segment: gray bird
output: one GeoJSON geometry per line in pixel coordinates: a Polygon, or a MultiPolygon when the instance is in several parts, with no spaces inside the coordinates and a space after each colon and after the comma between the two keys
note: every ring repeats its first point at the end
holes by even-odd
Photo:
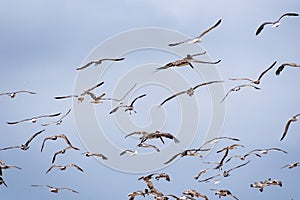
{"type": "Polygon", "coordinates": [[[82,70],[92,65],[96,65],[95,66],[99,65],[104,61],[121,61],[125,59],[126,58],[106,58],[102,59],[96,60],[91,61],[84,65],[78,68],[75,69],[78,70],[82,70]]]}
{"type": "Polygon", "coordinates": [[[45,126],[47,126],[53,124],[57,125],[61,125],[62,121],[71,111],[71,109],[70,109],[56,121],[48,123],[42,124],[40,125],[45,126]]]}
{"type": "Polygon", "coordinates": [[[58,116],[62,113],[54,113],[56,114],[44,115],[34,117],[21,120],[17,121],[9,122],[7,122],[7,124],[12,125],[17,124],[23,122],[29,121],[33,123],[36,123],[38,119],[43,118],[49,118],[58,116]]]}
{"type": "Polygon", "coordinates": [[[78,191],[65,187],[59,188],[48,185],[30,185],[33,187],[48,187],[50,192],[57,193],[61,190],[65,190],[75,193],[79,193],[78,191]]]}
{"type": "Polygon", "coordinates": [[[4,93],[0,93],[0,96],[6,95],[10,97],[10,98],[14,98],[17,94],[22,93],[32,94],[36,94],[37,93],[25,90],[21,90],[21,91],[8,92],[4,93]]]}

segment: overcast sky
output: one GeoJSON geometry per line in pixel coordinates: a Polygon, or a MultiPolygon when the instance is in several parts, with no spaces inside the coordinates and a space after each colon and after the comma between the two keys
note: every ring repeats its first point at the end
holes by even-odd
{"type": "MultiPolygon", "coordinates": [[[[300,98],[298,87],[300,83],[298,69],[286,67],[280,76],[275,75],[276,67],[285,62],[299,63],[300,17],[285,17],[278,28],[265,27],[261,34],[255,37],[255,31],[262,22],[275,20],[288,11],[299,13],[300,3],[290,0],[284,1],[258,0],[241,2],[236,0],[222,1],[205,1],[189,0],[177,2],[171,1],[132,1],[112,2],[70,0],[58,1],[17,1],[1,1],[0,14],[0,55],[1,65],[0,92],[23,90],[35,91],[36,95],[21,94],[14,99],[4,96],[0,98],[2,113],[0,118],[1,136],[0,148],[22,144],[34,133],[44,128],[40,124],[54,119],[44,120],[35,124],[25,123],[7,126],[6,121],[13,121],[40,115],[60,112],[64,113],[71,107],[72,111],[60,126],[53,125],[46,127],[46,131],[32,142],[30,150],[24,152],[18,149],[0,151],[0,159],[11,165],[21,166],[22,170],[15,169],[3,170],[3,177],[9,188],[1,187],[1,199],[90,199],[127,199],[127,193],[146,188],[144,182],[136,180],[144,173],[130,173],[122,172],[109,164],[104,164],[93,158],[87,158],[80,154],[89,148],[85,140],[81,125],[95,116],[105,136],[117,149],[133,148],[137,141],[123,138],[125,133],[116,124],[118,117],[107,114],[115,105],[108,102],[93,106],[87,103],[78,104],[75,100],[54,100],[54,96],[73,94],[80,79],[85,73],[102,71],[100,65],[81,73],[74,70],[92,58],[107,56],[125,57],[125,60],[107,67],[105,73],[97,80],[84,80],[91,86],[101,81],[106,81],[96,93],[106,92],[107,98],[119,93],[115,85],[127,79],[133,82],[122,86],[129,89],[138,77],[135,71],[144,66],[160,66],[180,58],[178,54],[171,51],[167,44],[171,42],[169,38],[159,38],[160,44],[167,49],[152,49],[140,47],[138,51],[131,50],[121,55],[108,55],[108,53],[124,48],[127,41],[116,43],[108,49],[100,49],[104,43],[134,29],[156,28],[188,38],[195,37],[222,18],[221,25],[205,36],[200,44],[188,44],[182,47],[174,47],[175,51],[181,48],[186,53],[200,53],[195,51],[199,49],[208,52],[201,59],[222,60],[219,64],[212,67],[223,82],[221,98],[231,87],[247,82],[237,81],[229,81],[228,78],[241,77],[255,78],[276,60],[276,66],[262,78],[261,91],[256,91],[251,88],[244,88],[238,92],[230,94],[224,103],[226,112],[221,131],[214,134],[239,138],[244,147],[234,150],[230,155],[241,155],[257,148],[279,147],[285,150],[289,153],[271,152],[261,158],[251,156],[249,165],[232,172],[231,176],[217,184],[209,183],[199,183],[192,178],[201,170],[213,166],[204,164],[201,161],[218,161],[221,156],[216,151],[233,143],[229,141],[219,142],[205,159],[193,158],[180,158],[170,165],[155,171],[169,173],[172,181],[154,181],[155,186],[164,193],[180,195],[184,189],[195,189],[213,199],[218,199],[209,188],[228,189],[240,199],[300,199],[298,181],[299,169],[280,169],[286,164],[299,161],[299,136],[300,124],[293,123],[284,141],[279,141],[287,119],[300,112],[298,104],[300,98]],[[65,133],[73,144],[81,149],[80,152],[70,151],[58,158],[57,164],[76,163],[84,169],[83,173],[70,168],[65,171],[54,170],[45,175],[46,170],[50,167],[53,153],[65,147],[64,141],[48,141],[42,154],[40,148],[44,137],[65,133]],[[284,187],[270,186],[261,194],[257,189],[250,188],[250,184],[267,178],[280,179],[284,187]],[[32,188],[30,184],[47,184],[59,187],[69,187],[80,192],[76,194],[63,191],[58,194],[49,193],[46,188],[32,188]],[[78,116],[84,105],[93,109],[94,116],[78,116]],[[128,78],[131,73],[136,76],[128,78]]],[[[154,121],[158,123],[160,129],[179,134],[179,139],[184,141],[178,146],[169,141],[165,145],[173,145],[178,149],[185,148],[188,143],[194,148],[201,145],[211,125],[214,114],[214,103],[219,102],[207,88],[197,92],[193,98],[182,96],[179,101],[171,100],[162,111],[153,107],[173,93],[205,81],[207,77],[194,73],[211,67],[195,64],[194,71],[189,66],[173,70],[177,73],[162,73],[167,81],[179,74],[186,80],[185,84],[174,87],[179,90],[174,91],[152,84],[144,86],[140,79],[139,84],[128,97],[128,104],[137,96],[144,93],[148,94],[143,101],[137,102],[137,114],[133,113],[129,118],[138,130],[154,127],[154,121]],[[197,106],[188,120],[192,120],[195,113],[199,119],[194,140],[185,143],[184,133],[178,133],[184,116],[180,111],[180,101],[190,105],[195,101],[197,106]],[[161,124],[154,119],[155,114],[163,116],[166,121],[161,124]]],[[[145,34],[128,43],[145,40],[151,44],[153,35],[145,34]]],[[[149,157],[144,164],[156,162],[160,153],[156,153],[153,158],[149,157]]],[[[236,160],[223,167],[227,169],[242,163],[236,160]]],[[[86,135],[90,135],[93,131],[91,127],[86,127],[86,135]]],[[[220,172],[212,170],[205,178],[220,172]]],[[[158,140],[153,143],[165,148],[158,140]]],[[[142,152],[152,152],[148,148],[142,152]]],[[[129,156],[121,159],[133,159],[129,156]]]]}

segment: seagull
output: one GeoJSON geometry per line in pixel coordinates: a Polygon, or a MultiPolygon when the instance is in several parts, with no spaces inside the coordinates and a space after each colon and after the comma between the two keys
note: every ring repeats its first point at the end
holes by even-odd
{"type": "Polygon", "coordinates": [[[69,109],[65,114],[60,117],[61,118],[57,120],[57,121],[49,123],[44,124],[40,124],[43,126],[47,126],[53,124],[57,125],[61,125],[62,121],[71,111],[71,109],[69,109]]]}
{"type": "Polygon", "coordinates": [[[103,98],[105,95],[105,93],[100,94],[102,95],[97,96],[93,93],[91,92],[86,93],[91,96],[90,97],[94,100],[89,102],[92,103],[97,104],[102,103],[103,98]]]}
{"type": "Polygon", "coordinates": [[[141,95],[137,97],[132,101],[130,105],[120,105],[116,107],[108,113],[111,114],[115,112],[120,108],[125,108],[124,112],[125,110],[125,112],[129,111],[130,116],[132,111],[135,113],[137,112],[134,110],[134,106],[133,106],[134,104],[137,100],[146,96],[146,94],[142,94],[144,95],[141,95]]]}
{"type": "Polygon", "coordinates": [[[70,149],[78,150],[79,149],[72,146],[69,146],[61,150],[54,153],[52,160],[52,165],[54,163],[57,155],[61,154],[65,154],[66,151],[70,149]]]}
{"type": "Polygon", "coordinates": [[[2,169],[6,169],[15,168],[21,170],[21,167],[10,165],[6,165],[4,161],[0,160],[0,176],[4,175],[2,173],[2,169]]]}
{"type": "Polygon", "coordinates": [[[283,64],[279,66],[275,73],[276,75],[280,75],[280,74],[285,67],[286,66],[296,67],[300,67],[300,64],[292,63],[283,63],[283,64]]]}
{"type": "Polygon", "coordinates": [[[171,47],[179,45],[187,42],[195,44],[196,43],[201,42],[203,36],[215,28],[221,23],[221,19],[219,19],[216,24],[211,27],[203,32],[197,37],[190,39],[185,40],[180,42],[175,43],[171,43],[167,46],[171,46],[171,47]]]}
{"type": "Polygon", "coordinates": [[[282,167],[283,168],[289,167],[288,168],[290,169],[300,166],[300,162],[295,162],[297,163],[288,164],[282,167]]]}
{"type": "Polygon", "coordinates": [[[57,193],[61,190],[66,190],[70,191],[74,193],[79,193],[79,192],[72,189],[66,187],[60,188],[55,187],[48,185],[30,185],[33,187],[48,187],[50,190],[50,192],[57,193]]]}
{"type": "Polygon", "coordinates": [[[44,115],[39,116],[26,119],[21,120],[19,121],[7,122],[7,124],[12,125],[27,121],[31,121],[32,123],[36,123],[38,119],[43,118],[47,118],[59,116],[61,113],[54,113],[56,114],[44,115]]]}
{"type": "Polygon", "coordinates": [[[266,154],[270,151],[277,151],[282,152],[287,154],[289,152],[286,152],[286,151],[279,148],[268,148],[266,149],[256,149],[249,152],[249,153],[258,152],[261,154],[266,154]]]}
{"type": "Polygon", "coordinates": [[[184,195],[184,196],[179,197],[173,194],[167,194],[169,195],[165,195],[165,197],[162,197],[166,199],[166,200],[170,199],[167,197],[171,197],[177,200],[197,200],[195,198],[187,196],[184,195]]]}
{"type": "Polygon", "coordinates": [[[105,59],[94,60],[89,62],[81,67],[80,67],[75,70],[82,70],[88,67],[89,67],[89,66],[94,64],[95,66],[99,65],[104,61],[121,61],[125,59],[126,58],[103,58],[105,59]]]}
{"type": "Polygon", "coordinates": [[[39,131],[29,138],[25,143],[26,144],[24,144],[17,146],[13,146],[0,149],[0,151],[2,150],[6,150],[16,148],[18,148],[24,151],[29,149],[30,147],[29,145],[32,140],[38,135],[45,131],[45,129],[44,129],[40,131],[39,131]]]}
{"type": "Polygon", "coordinates": [[[132,156],[136,155],[137,154],[138,154],[137,150],[130,150],[129,149],[122,151],[120,154],[120,156],[127,154],[131,155],[132,156]]]}
{"type": "Polygon", "coordinates": [[[0,185],[2,185],[2,184],[6,187],[8,187],[3,178],[2,177],[1,175],[0,178],[0,185]]]}
{"type": "Polygon", "coordinates": [[[226,163],[228,162],[233,158],[240,158],[242,160],[246,160],[246,157],[250,156],[252,154],[256,155],[257,157],[261,157],[261,155],[252,151],[246,154],[241,156],[237,155],[232,156],[224,162],[226,163]]]}
{"type": "Polygon", "coordinates": [[[225,189],[217,190],[219,189],[211,189],[209,190],[216,191],[215,194],[216,195],[218,195],[220,199],[223,195],[225,197],[226,196],[230,196],[235,199],[238,200],[238,198],[232,194],[229,190],[225,189]]]}
{"type": "Polygon", "coordinates": [[[207,52],[203,52],[203,53],[194,54],[192,55],[188,54],[185,58],[168,63],[162,67],[156,68],[156,72],[161,70],[166,69],[173,67],[181,67],[189,65],[193,70],[194,66],[193,67],[192,62],[196,63],[209,64],[217,64],[221,62],[221,60],[216,61],[212,62],[208,61],[203,61],[195,59],[193,58],[196,56],[205,54],[207,52]]]}
{"type": "Polygon", "coordinates": [[[270,177],[269,179],[267,179],[263,181],[255,182],[252,184],[250,184],[250,187],[257,188],[258,188],[260,192],[263,192],[264,187],[266,186],[277,185],[281,187],[282,187],[282,182],[279,180],[274,180],[276,179],[272,180],[270,177]]]}
{"type": "Polygon", "coordinates": [[[146,140],[151,139],[155,139],[159,138],[162,142],[163,144],[164,142],[163,137],[165,137],[165,138],[173,140],[175,143],[179,143],[180,141],[174,136],[170,133],[165,132],[155,131],[156,132],[152,133],[146,135],[141,138],[141,142],[139,143],[144,143],[146,140]]]}
{"type": "Polygon", "coordinates": [[[257,90],[262,89],[260,88],[250,84],[242,84],[244,85],[240,85],[233,87],[235,88],[232,88],[229,90],[221,101],[221,103],[226,99],[229,94],[229,93],[239,91],[241,88],[246,87],[251,87],[257,90]]]}
{"type": "Polygon", "coordinates": [[[282,181],[274,179],[269,178],[267,183],[270,185],[277,185],[281,187],[282,187],[282,181]]]}
{"type": "Polygon", "coordinates": [[[86,95],[95,89],[99,87],[105,83],[103,81],[90,88],[86,90],[85,90],[80,94],[79,95],[77,94],[62,96],[55,96],[54,98],[58,100],[62,99],[71,98],[77,98],[78,102],[80,102],[80,103],[84,101],[84,96],[86,95]]]}
{"type": "MultiPolygon", "coordinates": [[[[178,153],[173,156],[167,161],[163,164],[168,164],[172,162],[174,160],[179,156],[181,157],[190,156],[197,156],[202,157],[202,155],[198,153],[198,150],[196,149],[186,149],[188,150],[184,150],[178,153]]],[[[199,151],[207,151],[211,149],[209,149],[202,149],[199,151]]]]}
{"type": "Polygon", "coordinates": [[[77,150],[81,150],[78,148],[73,146],[65,134],[61,134],[57,135],[51,136],[45,138],[43,141],[41,149],[41,153],[42,152],[46,141],[49,140],[54,140],[52,141],[59,139],[57,138],[61,138],[64,139],[66,143],[74,149],[77,150]]]}
{"type": "Polygon", "coordinates": [[[136,196],[140,195],[144,197],[145,197],[145,193],[144,192],[139,190],[140,191],[136,191],[128,194],[129,200],[134,200],[136,196]]]}
{"type": "Polygon", "coordinates": [[[156,150],[156,152],[160,152],[160,149],[158,148],[154,145],[144,143],[140,143],[136,146],[144,148],[152,148],[156,150]]]}
{"type": "Polygon", "coordinates": [[[187,94],[188,96],[192,96],[197,88],[201,87],[202,86],[209,85],[211,84],[225,82],[223,81],[208,81],[210,82],[206,82],[202,83],[190,88],[187,90],[182,91],[175,94],[169,97],[163,101],[160,105],[161,106],[167,102],[168,101],[182,94],[187,94]]]}
{"type": "Polygon", "coordinates": [[[22,93],[35,94],[37,93],[25,90],[20,90],[22,91],[8,92],[4,93],[0,93],[0,96],[6,95],[10,97],[10,98],[14,98],[17,94],[22,93]]]}
{"type": "Polygon", "coordinates": [[[293,117],[289,119],[285,126],[285,129],[283,134],[280,140],[281,142],[283,140],[287,133],[290,125],[292,122],[296,122],[297,121],[299,116],[300,116],[300,113],[293,116],[293,117]]]}
{"type": "Polygon", "coordinates": [[[274,63],[260,74],[257,80],[255,80],[248,78],[231,78],[228,80],[245,80],[249,81],[254,84],[258,84],[256,85],[260,84],[261,78],[270,70],[274,67],[277,62],[276,60],[275,62],[272,62],[274,63]]]}
{"type": "Polygon", "coordinates": [[[284,14],[277,20],[273,22],[266,22],[260,25],[256,32],[256,35],[258,35],[263,29],[265,25],[274,25],[271,27],[278,27],[280,25],[280,21],[283,17],[288,16],[299,16],[299,14],[295,13],[286,13],[284,14]]]}
{"type": "Polygon", "coordinates": [[[64,170],[65,170],[69,167],[73,167],[82,172],[83,172],[83,169],[77,165],[75,164],[70,164],[62,166],[63,165],[57,165],[55,164],[51,166],[46,172],[46,173],[50,172],[53,168],[58,168],[63,171],[64,170]]]}
{"type": "Polygon", "coordinates": [[[87,157],[89,157],[94,156],[99,157],[104,160],[105,160],[109,159],[104,155],[100,153],[89,152],[88,152],[81,153],[87,157]]]}
{"type": "Polygon", "coordinates": [[[138,180],[142,180],[145,181],[146,184],[149,189],[152,190],[154,189],[154,186],[151,180],[149,180],[153,178],[152,177],[157,173],[154,173],[150,174],[146,176],[142,176],[138,178],[138,180]]]}

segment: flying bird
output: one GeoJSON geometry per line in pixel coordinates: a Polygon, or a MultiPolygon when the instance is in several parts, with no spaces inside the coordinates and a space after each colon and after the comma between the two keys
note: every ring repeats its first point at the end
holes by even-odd
{"type": "Polygon", "coordinates": [[[223,136],[219,136],[221,137],[216,137],[209,140],[204,143],[197,149],[196,148],[196,152],[198,151],[202,151],[202,148],[207,145],[210,144],[214,144],[218,142],[220,140],[228,140],[237,141],[241,141],[237,138],[223,136]]]}
{"type": "Polygon", "coordinates": [[[137,100],[146,96],[146,94],[142,94],[144,95],[141,95],[137,97],[132,101],[130,105],[120,105],[116,107],[108,113],[111,114],[115,112],[120,108],[125,108],[124,112],[125,110],[125,112],[129,111],[130,116],[132,111],[133,112],[136,113],[136,111],[134,109],[134,104],[137,100]]]}
{"type": "Polygon", "coordinates": [[[282,17],[281,15],[279,19],[273,22],[265,22],[259,26],[259,27],[256,32],[256,35],[260,34],[260,33],[266,25],[272,25],[272,27],[278,27],[280,25],[280,21],[283,17],[290,16],[299,16],[299,14],[297,13],[286,13],[282,15],[282,17]]]}
{"type": "Polygon", "coordinates": [[[25,90],[20,90],[22,91],[8,92],[4,93],[0,93],[0,96],[6,95],[10,97],[10,98],[14,98],[17,94],[22,93],[35,94],[37,93],[25,90]]]}
{"type": "Polygon", "coordinates": [[[105,95],[105,93],[100,94],[102,95],[97,96],[93,93],[91,92],[86,93],[94,100],[90,101],[90,103],[97,104],[102,103],[103,102],[103,98],[105,95]]]}
{"type": "Polygon", "coordinates": [[[56,158],[57,155],[61,154],[65,154],[66,151],[70,149],[78,150],[78,148],[71,146],[69,146],[59,151],[55,152],[52,158],[52,164],[55,162],[56,158]]]}
{"type": "Polygon", "coordinates": [[[292,63],[284,63],[278,67],[275,73],[276,75],[280,75],[281,71],[282,72],[285,67],[285,66],[298,67],[300,68],[300,64],[292,63]]]}
{"type": "Polygon", "coordinates": [[[236,92],[240,90],[242,89],[240,88],[247,87],[251,87],[257,90],[260,90],[260,88],[250,84],[242,84],[244,85],[240,85],[233,87],[235,88],[232,88],[229,90],[221,101],[221,103],[224,101],[231,92],[236,92]]]}
{"type": "Polygon", "coordinates": [[[47,126],[53,124],[57,125],[61,125],[61,123],[62,123],[64,118],[71,112],[71,109],[69,109],[65,114],[60,117],[57,121],[43,124],[40,125],[45,126],[47,126]]]}
{"type": "Polygon", "coordinates": [[[77,150],[81,150],[78,148],[73,146],[65,134],[60,134],[58,135],[50,136],[45,138],[43,141],[41,148],[41,152],[42,152],[46,141],[48,140],[52,140],[55,141],[59,138],[60,138],[64,139],[66,143],[74,149],[77,150]]]}
{"type": "Polygon", "coordinates": [[[63,165],[58,165],[54,164],[45,172],[47,173],[51,171],[52,169],[57,168],[61,170],[61,171],[65,170],[70,167],[72,167],[82,172],[83,172],[83,169],[77,165],[72,163],[73,164],[63,165]]]}
{"type": "Polygon", "coordinates": [[[2,150],[6,150],[16,148],[18,148],[24,151],[29,149],[30,147],[29,145],[35,137],[45,131],[45,129],[44,129],[40,131],[39,131],[29,138],[24,144],[17,146],[13,146],[0,149],[0,151],[2,150]]]}
{"type": "Polygon", "coordinates": [[[290,169],[300,166],[300,162],[295,162],[297,163],[288,164],[282,167],[283,168],[289,167],[288,168],[290,169]]]}
{"type": "Polygon", "coordinates": [[[198,192],[199,191],[188,189],[190,190],[186,190],[182,192],[182,194],[187,195],[191,197],[204,198],[202,199],[208,200],[208,197],[205,195],[198,192]]]}
{"type": "Polygon", "coordinates": [[[256,80],[249,78],[230,78],[230,80],[245,80],[249,81],[254,84],[258,84],[256,85],[260,84],[261,80],[262,77],[270,70],[274,67],[277,62],[277,61],[274,62],[272,62],[274,63],[260,74],[257,80],[256,80]]]}
{"type": "Polygon", "coordinates": [[[24,119],[19,121],[7,122],[7,124],[12,125],[17,124],[22,122],[31,121],[32,123],[36,123],[38,119],[45,118],[49,118],[58,116],[62,113],[54,113],[56,114],[44,115],[43,115],[35,117],[24,119]]]}
{"type": "Polygon", "coordinates": [[[133,150],[127,149],[123,151],[120,153],[120,156],[127,154],[131,155],[132,156],[136,155],[137,154],[138,154],[137,150],[133,150]]]}
{"type": "Polygon", "coordinates": [[[298,117],[300,116],[300,113],[293,116],[293,117],[289,119],[285,126],[284,132],[280,140],[281,141],[284,139],[287,133],[291,123],[294,122],[298,121],[298,117]]]}
{"type": "Polygon", "coordinates": [[[210,82],[205,82],[197,85],[188,89],[177,93],[169,97],[163,101],[160,105],[161,106],[167,102],[168,101],[178,96],[183,94],[187,94],[188,96],[192,96],[197,88],[207,85],[210,85],[211,84],[225,82],[223,81],[208,81],[210,82]]]}
{"type": "MultiPolygon", "coordinates": [[[[168,160],[163,164],[168,164],[172,162],[174,160],[179,156],[181,157],[192,156],[197,156],[201,157],[203,156],[199,153],[197,152],[199,152],[198,149],[186,149],[188,150],[184,150],[174,155],[168,160]]],[[[211,149],[209,149],[202,149],[199,151],[207,151],[211,149]]]]}
{"type": "Polygon", "coordinates": [[[156,150],[156,152],[160,152],[160,149],[154,145],[149,144],[145,143],[140,143],[136,146],[138,147],[147,148],[152,148],[156,150]]]}
{"type": "Polygon", "coordinates": [[[163,137],[169,139],[173,140],[175,143],[179,143],[180,141],[174,136],[170,133],[165,132],[155,131],[156,132],[152,133],[146,135],[141,138],[141,142],[139,143],[144,143],[146,140],[151,139],[155,139],[159,138],[162,142],[163,144],[164,142],[163,137]]]}
{"type": "Polygon", "coordinates": [[[139,190],[140,191],[136,191],[128,194],[129,200],[134,200],[136,196],[140,195],[144,197],[145,197],[145,193],[144,192],[139,190]]]}
{"type": "Polygon", "coordinates": [[[222,196],[226,197],[224,196],[229,196],[237,200],[238,200],[238,198],[232,194],[229,190],[225,189],[217,190],[219,189],[211,189],[209,190],[216,191],[215,194],[216,195],[218,195],[220,199],[222,196]]]}
{"type": "Polygon", "coordinates": [[[89,66],[94,65],[96,66],[99,65],[104,61],[121,61],[125,59],[126,58],[106,58],[102,59],[96,60],[91,61],[84,65],[76,69],[77,70],[82,70],[89,67],[89,66]]]}
{"type": "Polygon", "coordinates": [[[236,149],[238,147],[243,147],[244,149],[244,146],[240,144],[235,144],[228,146],[223,148],[223,149],[217,151],[216,153],[219,153],[226,150],[226,149],[231,150],[236,149]]]}
{"type": "Polygon", "coordinates": [[[50,191],[50,192],[57,193],[61,190],[65,190],[75,193],[79,193],[79,192],[69,188],[65,187],[59,188],[48,185],[30,185],[33,187],[48,187],[50,191]]]}
{"type": "Polygon", "coordinates": [[[2,173],[2,169],[8,169],[13,168],[21,170],[21,167],[16,166],[12,165],[6,165],[4,161],[0,160],[0,176],[4,175],[2,173]]]}
{"type": "Polygon", "coordinates": [[[104,155],[100,153],[89,152],[88,152],[81,153],[87,157],[91,157],[91,156],[95,157],[99,157],[104,160],[105,160],[109,159],[104,155]]]}
{"type": "Polygon", "coordinates": [[[221,23],[221,19],[219,19],[215,25],[214,23],[214,25],[203,32],[198,36],[194,38],[185,40],[180,42],[175,43],[171,43],[167,46],[171,46],[171,47],[179,45],[187,42],[195,44],[196,43],[201,42],[203,36],[207,34],[209,32],[214,29],[221,23]]]}

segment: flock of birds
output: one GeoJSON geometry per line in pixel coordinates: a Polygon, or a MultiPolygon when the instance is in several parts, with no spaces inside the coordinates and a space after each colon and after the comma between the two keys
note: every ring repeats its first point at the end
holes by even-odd
{"type": "MultiPolygon", "coordinates": [[[[201,183],[207,183],[211,182],[217,184],[224,179],[230,176],[232,172],[251,165],[248,157],[255,157],[260,158],[271,151],[288,154],[285,150],[278,148],[254,149],[240,155],[232,152],[239,148],[245,147],[238,143],[240,140],[236,138],[222,136],[209,140],[197,148],[187,149],[177,153],[169,158],[164,164],[169,164],[177,158],[190,156],[197,157],[201,157],[201,152],[212,150],[206,145],[226,140],[236,142],[216,151],[216,155],[221,155],[220,160],[216,161],[206,161],[202,163],[205,165],[216,165],[201,170],[195,175],[194,179],[201,183]],[[233,160],[241,160],[238,165],[228,168],[228,164],[233,160]],[[200,179],[209,172],[215,172],[214,174],[200,179]]],[[[128,198],[132,200],[139,196],[153,196],[154,199],[160,200],[177,199],[188,199],[192,200],[200,198],[205,199],[209,199],[206,195],[192,189],[183,191],[181,195],[164,193],[158,189],[153,182],[153,180],[159,181],[162,179],[170,183],[172,177],[166,173],[152,173],[138,178],[139,181],[144,181],[147,187],[142,190],[138,190],[128,194],[128,198]]],[[[136,97],[128,104],[124,104],[124,100],[134,88],[136,84],[126,92],[122,98],[106,98],[104,93],[97,95],[93,91],[105,83],[101,82],[85,90],[82,93],[53,97],[58,100],[72,98],[77,98],[79,103],[84,102],[87,96],[91,99],[90,103],[97,104],[107,101],[114,101],[120,104],[112,109],[108,114],[112,114],[122,109],[130,114],[136,113],[134,105],[138,100],[140,101],[148,95],[142,94],[136,97]]],[[[164,139],[168,139],[177,143],[181,142],[172,133],[157,131],[152,132],[138,131],[127,134],[125,138],[140,134],[139,141],[134,150],[128,149],[121,152],[120,157],[126,154],[133,155],[137,154],[137,148],[151,148],[160,153],[160,148],[150,143],[151,140],[159,139],[165,145],[164,139]]],[[[72,144],[65,134],[58,134],[60,135],[45,136],[41,145],[41,153],[48,142],[53,141],[61,140],[65,141],[66,146],[52,155],[51,166],[45,171],[48,173],[53,170],[57,169],[62,171],[68,168],[73,168],[81,172],[85,171],[80,166],[74,163],[70,163],[66,165],[56,164],[57,156],[62,156],[68,150],[80,151],[80,149],[72,144]]],[[[263,76],[269,72],[277,63],[275,60],[271,65],[260,74],[257,79],[253,79],[245,77],[239,78],[229,78],[233,81],[247,81],[248,83],[238,85],[228,90],[224,98],[220,100],[220,104],[228,97],[231,92],[235,92],[245,87],[251,87],[257,90],[263,76]]],[[[41,126],[46,127],[52,125],[61,125],[64,119],[72,112],[70,108],[65,114],[57,113],[37,116],[16,121],[8,121],[7,125],[15,125],[25,122],[37,123],[39,119],[59,118],[54,121],[46,123],[42,123],[41,126]]],[[[218,64],[221,60],[213,62],[195,59],[194,57],[205,54],[206,52],[188,55],[185,58],[168,63],[165,65],[156,69],[155,72],[162,70],[166,70],[170,68],[188,66],[194,68],[193,63],[218,64]]],[[[185,94],[192,96],[196,89],[207,85],[223,83],[223,80],[214,80],[198,84],[183,91],[178,92],[168,97],[158,105],[161,106],[180,95],[185,94]]],[[[205,35],[220,25],[222,20],[220,19],[212,26],[197,37],[169,44],[170,48],[186,43],[196,44],[200,42],[205,35]]],[[[42,129],[31,136],[24,144],[5,147],[1,147],[0,151],[4,151],[14,149],[20,149],[24,151],[29,149],[32,141],[37,137],[41,137],[44,133],[46,129],[42,129]]],[[[267,186],[277,186],[282,187],[283,183],[279,180],[268,178],[262,181],[258,181],[250,184],[250,187],[256,188],[262,193],[267,186]]],[[[256,35],[260,34],[267,25],[279,26],[281,20],[285,17],[299,16],[297,13],[287,13],[282,15],[279,19],[273,22],[266,22],[259,26],[256,32],[256,35]]],[[[126,58],[106,58],[92,61],[91,61],[75,70],[84,70],[93,65],[100,65],[103,61],[119,62],[126,58]]],[[[8,187],[3,177],[2,171],[11,168],[22,170],[21,166],[7,165],[4,160],[0,160],[0,185],[8,187]]],[[[67,187],[56,187],[45,184],[32,184],[31,187],[47,187],[50,192],[57,193],[61,190],[64,190],[76,193],[80,192],[67,187]]],[[[227,189],[221,189],[211,188],[212,192],[219,197],[227,196],[237,200],[239,198],[227,189]]],[[[296,122],[300,113],[291,117],[286,123],[282,136],[280,140],[285,138],[292,122],[296,122]]],[[[1,93],[0,96],[7,96],[14,98],[21,93],[35,95],[35,92],[24,90],[11,92],[1,93]]],[[[105,160],[110,159],[99,152],[82,152],[81,154],[87,157],[95,156],[105,160]]],[[[300,65],[295,63],[283,63],[277,69],[275,73],[278,76],[286,66],[293,67],[300,67],[300,65]]],[[[287,164],[281,168],[291,169],[300,166],[300,162],[287,164]]]]}

